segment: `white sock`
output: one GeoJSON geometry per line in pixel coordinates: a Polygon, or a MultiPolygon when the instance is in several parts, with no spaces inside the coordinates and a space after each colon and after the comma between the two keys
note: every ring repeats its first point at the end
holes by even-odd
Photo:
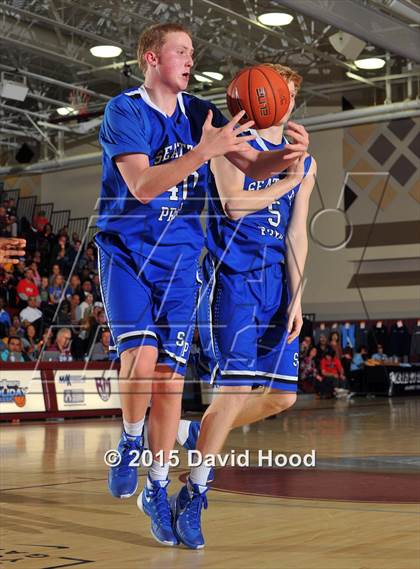
{"type": "Polygon", "coordinates": [[[182,447],[188,437],[190,424],[191,424],[191,421],[185,420],[180,420],[177,433],[176,440],[182,447]]]}
{"type": "Polygon", "coordinates": [[[126,421],[123,416],[123,420],[124,430],[127,435],[131,437],[135,437],[140,436],[142,435],[145,419],[146,418],[144,418],[139,421],[131,423],[131,422],[126,421]]]}
{"type": "Polygon", "coordinates": [[[192,467],[189,477],[191,483],[198,484],[202,486],[207,486],[207,482],[209,473],[210,473],[211,467],[201,464],[202,465],[192,467]]]}
{"type": "Polygon", "coordinates": [[[150,485],[147,487],[153,487],[150,483],[149,476],[151,480],[167,480],[169,471],[169,462],[163,465],[158,461],[153,461],[152,465],[148,472],[147,484],[150,485]]]}

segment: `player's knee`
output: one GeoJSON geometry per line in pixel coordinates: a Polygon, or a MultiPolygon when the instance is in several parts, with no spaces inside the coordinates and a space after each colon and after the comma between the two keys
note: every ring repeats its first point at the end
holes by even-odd
{"type": "Polygon", "coordinates": [[[154,376],[156,364],[156,355],[153,351],[135,347],[125,350],[121,355],[121,370],[120,377],[124,376],[127,378],[139,378],[148,380],[152,380],[154,376]]]}
{"type": "Polygon", "coordinates": [[[297,398],[295,393],[278,392],[276,393],[270,393],[268,396],[268,401],[270,409],[273,413],[273,414],[281,412],[286,410],[293,406],[297,398]]]}
{"type": "Polygon", "coordinates": [[[181,375],[175,372],[170,368],[166,366],[159,366],[156,370],[153,385],[153,391],[156,395],[158,393],[164,396],[169,395],[178,395],[182,396],[184,385],[184,377],[181,375]]]}

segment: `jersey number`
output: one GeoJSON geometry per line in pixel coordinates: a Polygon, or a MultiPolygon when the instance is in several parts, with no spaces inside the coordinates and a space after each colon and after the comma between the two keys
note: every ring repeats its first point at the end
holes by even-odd
{"type": "Polygon", "coordinates": [[[186,200],[189,188],[193,191],[198,182],[199,176],[198,172],[195,171],[189,175],[181,182],[175,186],[171,187],[168,191],[170,194],[169,201],[179,201],[179,192],[182,192],[182,200],[186,200]]]}
{"type": "Polygon", "coordinates": [[[280,223],[281,219],[281,213],[276,209],[274,209],[274,204],[272,204],[269,208],[268,206],[268,211],[274,216],[272,217],[268,217],[268,222],[271,226],[276,227],[278,227],[280,223]]]}

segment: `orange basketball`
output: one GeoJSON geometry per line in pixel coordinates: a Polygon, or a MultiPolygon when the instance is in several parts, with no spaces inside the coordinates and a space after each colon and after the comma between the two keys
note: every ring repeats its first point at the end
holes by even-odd
{"type": "Polygon", "coordinates": [[[227,105],[232,116],[245,109],[246,116],[239,122],[243,123],[249,120],[254,120],[256,129],[265,129],[277,124],[284,116],[288,109],[290,101],[290,92],[286,81],[278,73],[275,69],[265,65],[259,65],[241,70],[230,83],[227,89],[227,105]]]}

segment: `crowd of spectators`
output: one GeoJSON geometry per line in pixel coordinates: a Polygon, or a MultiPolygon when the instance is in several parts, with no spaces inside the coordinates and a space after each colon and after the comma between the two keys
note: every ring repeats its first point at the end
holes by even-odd
{"type": "Polygon", "coordinates": [[[363,390],[363,383],[364,369],[367,361],[372,360],[379,363],[389,360],[388,356],[384,352],[382,344],[377,344],[375,352],[369,354],[367,345],[360,345],[356,350],[348,346],[342,349],[339,332],[333,332],[328,336],[321,334],[316,345],[312,336],[305,336],[300,343],[299,366],[299,388],[301,392],[314,393],[320,398],[349,398],[363,390]]]}
{"type": "Polygon", "coordinates": [[[45,361],[108,360],[110,338],[100,292],[96,253],[96,247],[92,241],[83,249],[79,236],[75,232],[70,236],[66,225],[56,235],[44,211],[39,211],[32,220],[18,219],[14,199],[0,201],[0,237],[21,237],[26,239],[26,255],[15,264],[7,263],[0,266],[0,361],[32,361],[40,358],[45,361]]]}
{"type": "MultiPolygon", "coordinates": [[[[78,234],[69,235],[66,225],[55,234],[45,211],[38,211],[32,220],[18,218],[15,199],[0,200],[0,237],[23,237],[26,241],[26,254],[15,263],[0,264],[0,361],[32,361],[40,358],[47,361],[109,360],[110,333],[107,328],[105,313],[101,298],[97,265],[97,250],[93,241],[82,249],[82,243],[78,234]]],[[[299,387],[300,391],[316,393],[319,398],[348,397],[361,389],[364,367],[368,358],[382,363],[388,359],[383,346],[377,341],[373,352],[372,342],[359,345],[357,350],[345,345],[345,333],[351,337],[351,328],[342,327],[342,336],[339,329],[303,337],[300,344],[299,387]]],[[[403,338],[404,350],[400,353],[406,353],[406,326],[401,322],[391,327],[391,339],[393,333],[400,345],[403,338]]],[[[420,321],[413,332],[412,352],[417,354],[420,350],[417,340],[420,335],[420,321]]],[[[363,337],[376,337],[386,339],[384,326],[379,321],[374,333],[363,337]]],[[[394,340],[391,353],[398,353],[394,340]]]]}

